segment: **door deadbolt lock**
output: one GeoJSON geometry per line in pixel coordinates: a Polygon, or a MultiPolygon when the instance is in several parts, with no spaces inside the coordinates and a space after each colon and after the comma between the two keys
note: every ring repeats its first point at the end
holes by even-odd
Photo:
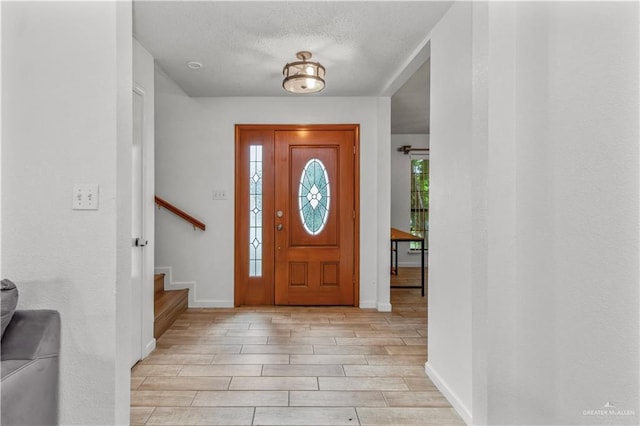
{"type": "Polygon", "coordinates": [[[283,211],[279,210],[276,212],[276,216],[279,218],[282,218],[284,215],[283,211]]]}

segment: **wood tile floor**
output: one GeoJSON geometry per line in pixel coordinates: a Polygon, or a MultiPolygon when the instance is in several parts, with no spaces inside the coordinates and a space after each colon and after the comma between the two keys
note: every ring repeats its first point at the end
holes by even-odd
{"type": "Polygon", "coordinates": [[[426,303],[419,290],[393,289],[391,293],[393,313],[385,313],[357,308],[313,307],[246,307],[231,309],[188,309],[158,341],[156,351],[132,368],[131,393],[131,423],[137,425],[387,425],[463,425],[462,421],[424,373],[426,357],[426,303]]]}

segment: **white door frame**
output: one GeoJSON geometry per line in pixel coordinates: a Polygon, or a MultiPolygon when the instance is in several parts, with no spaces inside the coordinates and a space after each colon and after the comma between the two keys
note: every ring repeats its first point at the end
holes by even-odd
{"type": "MultiPolygon", "coordinates": [[[[154,114],[153,95],[140,84],[134,81],[133,88],[133,96],[138,95],[142,98],[142,120],[141,124],[142,142],[141,152],[142,172],[142,202],[141,211],[142,221],[141,238],[146,241],[146,246],[137,249],[142,251],[140,302],[137,312],[141,326],[139,343],[132,349],[132,353],[139,354],[139,359],[143,359],[155,349],[156,341],[153,335],[154,319],[154,285],[153,281],[154,267],[154,243],[153,239],[154,225],[153,218],[155,213],[154,208],[154,183],[153,164],[154,154],[153,150],[154,144],[154,114]]],[[[132,314],[137,311],[132,310],[132,314]]]]}
{"type": "Polygon", "coordinates": [[[142,335],[142,286],[144,278],[144,255],[146,243],[145,239],[144,208],[143,200],[144,188],[143,170],[144,140],[144,99],[145,91],[134,85],[132,97],[133,124],[132,147],[132,230],[131,236],[132,240],[131,262],[132,266],[131,295],[131,316],[130,320],[131,348],[130,362],[132,366],[143,357],[142,335]]]}

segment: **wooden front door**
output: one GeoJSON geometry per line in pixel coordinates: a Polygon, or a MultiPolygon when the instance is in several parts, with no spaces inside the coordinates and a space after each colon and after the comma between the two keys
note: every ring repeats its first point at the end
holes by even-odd
{"type": "Polygon", "coordinates": [[[275,135],[276,158],[275,189],[276,228],[275,273],[275,303],[301,305],[353,305],[353,289],[355,280],[353,251],[355,230],[354,181],[354,130],[331,130],[295,131],[277,131],[275,135]]]}
{"type": "Polygon", "coordinates": [[[358,202],[357,156],[358,150],[358,127],[353,125],[319,126],[236,126],[236,305],[250,304],[305,305],[356,305],[358,290],[357,208],[358,202]],[[259,155],[262,162],[258,167],[256,160],[259,155]]]}

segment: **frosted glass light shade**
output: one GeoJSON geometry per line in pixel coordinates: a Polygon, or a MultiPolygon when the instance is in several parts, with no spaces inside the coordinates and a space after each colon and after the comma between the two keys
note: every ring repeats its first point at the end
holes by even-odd
{"type": "Polygon", "coordinates": [[[325,86],[325,80],[326,70],[320,63],[307,61],[313,55],[309,52],[299,52],[295,55],[302,60],[286,64],[283,70],[284,79],[282,84],[284,89],[292,93],[313,93],[321,91],[325,86]]]}

